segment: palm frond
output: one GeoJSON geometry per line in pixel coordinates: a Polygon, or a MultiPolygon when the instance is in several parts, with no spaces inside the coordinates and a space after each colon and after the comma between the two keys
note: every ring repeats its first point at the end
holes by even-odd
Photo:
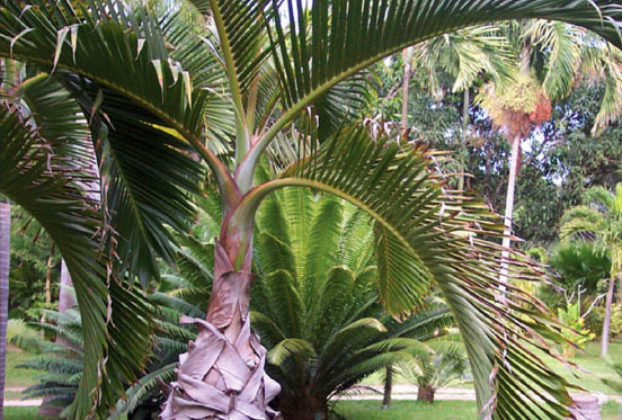
{"type": "MultiPolygon", "coordinates": [[[[309,187],[340,196],[366,212],[375,220],[378,253],[380,300],[391,314],[405,316],[422,303],[422,299],[431,281],[439,286],[461,331],[473,370],[479,403],[486,413],[503,418],[518,416],[535,405],[536,418],[547,418],[553,413],[563,416],[570,401],[564,380],[531,353],[531,346],[553,355],[543,338],[559,337],[559,331],[546,309],[526,296],[519,289],[499,283],[499,268],[501,249],[492,239],[503,237],[503,223],[500,217],[490,213],[487,207],[468,197],[457,197],[439,185],[424,154],[419,151],[403,152],[396,144],[380,139],[372,140],[363,128],[346,128],[315,154],[282,173],[280,179],[259,186],[248,195],[249,204],[272,191],[285,187],[309,187]],[[529,390],[530,386],[538,390],[537,399],[529,390]],[[516,375],[516,370],[534,373],[529,375],[516,375]],[[490,388],[491,374],[496,388],[490,388]],[[531,333],[527,336],[522,332],[526,329],[531,333]]],[[[511,277],[537,279],[543,274],[524,259],[512,257],[511,277]]]]}
{"type": "Polygon", "coordinates": [[[502,20],[529,18],[554,19],[589,28],[618,46],[622,45],[619,29],[622,8],[614,2],[597,4],[587,1],[576,2],[568,0],[545,1],[481,2],[475,1],[449,2],[440,0],[404,1],[395,1],[388,4],[382,0],[358,1],[316,2],[309,5],[301,1],[286,0],[283,6],[277,1],[272,2],[273,17],[269,31],[272,57],[275,61],[288,109],[266,137],[265,144],[271,140],[272,134],[279,130],[297,114],[334,86],[378,60],[406,47],[442,34],[455,31],[461,28],[502,20]],[[281,9],[288,12],[279,13],[281,9]]]}
{"type": "Polygon", "coordinates": [[[529,23],[524,33],[534,45],[539,47],[540,51],[550,53],[549,64],[543,84],[544,90],[549,98],[560,98],[568,95],[581,65],[581,44],[586,32],[578,28],[559,22],[537,20],[529,23]]]}
{"type": "MultiPolygon", "coordinates": [[[[0,191],[25,209],[40,223],[57,245],[70,270],[83,317],[85,338],[91,343],[85,354],[85,364],[90,368],[83,378],[77,410],[78,417],[84,417],[98,394],[95,390],[101,383],[103,374],[108,368],[117,373],[103,383],[100,396],[103,400],[115,398],[115,390],[122,388],[121,382],[132,378],[145,355],[150,341],[149,312],[138,294],[119,284],[119,280],[110,277],[107,271],[112,261],[106,259],[106,250],[101,247],[106,233],[100,229],[102,218],[98,202],[85,189],[85,185],[93,185],[94,179],[91,170],[90,138],[77,135],[71,139],[71,145],[60,136],[58,149],[54,150],[54,139],[44,139],[28,122],[30,111],[17,104],[6,104],[2,106],[0,118],[1,141],[0,146],[0,191]],[[128,325],[129,319],[137,319],[132,326],[128,325]],[[116,303],[111,303],[110,299],[118,299],[116,303]],[[67,165],[67,159],[71,159],[71,165],[67,165]],[[108,361],[104,367],[105,356],[108,361]]],[[[43,128],[48,125],[47,133],[60,133],[58,127],[77,126],[72,120],[80,119],[80,115],[51,113],[40,113],[48,118],[57,117],[63,120],[53,122],[40,119],[43,128]]],[[[41,106],[46,103],[43,97],[49,93],[43,81],[40,89],[31,84],[27,95],[32,97],[37,93],[42,95],[29,102],[41,106]]],[[[72,136],[68,130],[62,136],[72,136]]],[[[54,105],[53,101],[46,104],[54,105]]]]}

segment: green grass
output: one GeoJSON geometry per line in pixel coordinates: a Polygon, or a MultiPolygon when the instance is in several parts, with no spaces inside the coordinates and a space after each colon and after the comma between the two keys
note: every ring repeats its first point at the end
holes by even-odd
{"type": "Polygon", "coordinates": [[[602,420],[618,420],[622,419],[622,406],[614,402],[610,401],[602,406],[601,409],[602,420]]]}
{"type": "Polygon", "coordinates": [[[16,366],[27,361],[35,356],[33,354],[22,351],[9,346],[6,357],[6,388],[17,387],[26,387],[38,383],[36,376],[44,372],[42,372],[29,369],[22,369],[16,368],[16,366]]]}
{"type": "Polygon", "coordinates": [[[616,393],[600,381],[604,378],[616,380],[621,380],[610,366],[613,363],[622,363],[622,342],[618,339],[610,344],[609,351],[608,361],[604,360],[600,357],[600,343],[596,342],[592,342],[588,343],[584,351],[579,351],[576,356],[570,360],[578,365],[587,372],[578,371],[574,369],[570,371],[561,363],[552,359],[547,364],[557,372],[564,376],[569,382],[577,384],[587,390],[595,392],[601,392],[611,394],[616,393]]]}
{"type": "Polygon", "coordinates": [[[388,410],[381,410],[381,401],[342,401],[336,405],[337,412],[342,415],[348,420],[427,420],[431,419],[438,420],[477,420],[477,409],[475,402],[451,401],[436,402],[432,404],[413,401],[395,401],[388,410]]]}
{"type": "Polygon", "coordinates": [[[37,416],[38,407],[4,407],[4,420],[48,420],[48,418],[46,417],[37,416]]]}
{"type": "MultiPolygon", "coordinates": [[[[395,401],[389,409],[381,410],[381,401],[343,401],[336,404],[336,411],[348,420],[427,420],[431,419],[438,420],[478,420],[476,402],[450,401],[439,401],[432,404],[414,401],[395,401]]],[[[602,420],[619,420],[622,407],[615,403],[609,402],[602,407],[602,420]]]]}

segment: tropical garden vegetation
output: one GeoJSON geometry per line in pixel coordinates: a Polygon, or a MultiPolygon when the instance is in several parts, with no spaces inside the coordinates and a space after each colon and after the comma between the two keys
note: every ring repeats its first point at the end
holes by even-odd
{"type": "MultiPolygon", "coordinates": [[[[403,360],[427,394],[444,381],[444,373],[459,371],[467,354],[481,416],[497,418],[563,418],[572,404],[567,380],[545,362],[559,357],[555,344],[562,343],[569,329],[553,317],[559,302],[534,300],[529,292],[551,297],[557,284],[544,282],[547,273],[512,245],[512,205],[502,219],[465,188],[479,190],[494,206],[505,188],[509,203],[515,183],[526,213],[552,203],[544,197],[521,195],[517,153],[498,140],[498,128],[512,139],[513,150],[531,138],[533,157],[524,170],[546,185],[536,192],[548,194],[570,178],[562,164],[581,168],[580,175],[597,185],[617,175],[618,166],[590,168],[574,150],[545,149],[560,162],[557,169],[535,152],[551,146],[548,138],[570,137],[587,149],[585,136],[609,136],[612,149],[621,150],[614,119],[621,107],[618,85],[621,7],[615,2],[538,1],[486,2],[346,0],[330,2],[217,0],[178,2],[4,0],[0,4],[0,54],[3,58],[0,113],[0,176],[1,210],[0,276],[5,306],[8,299],[10,209],[27,214],[42,239],[20,245],[50,248],[45,262],[21,260],[46,274],[43,287],[52,291],[53,269],[60,264],[71,278],[80,315],[70,309],[70,287],[59,287],[65,298],[58,313],[44,309],[25,315],[58,338],[54,346],[60,357],[30,365],[53,372],[31,391],[68,405],[62,414],[79,419],[129,413],[137,418],[161,411],[162,418],[274,419],[279,409],[287,418],[326,418],[329,399],[377,369],[403,360]],[[460,29],[458,63],[434,65],[435,83],[410,90],[408,80],[432,69],[398,62],[447,45],[420,44],[460,29]],[[583,113],[567,95],[577,83],[599,93],[601,101],[583,113]],[[376,83],[394,77],[402,88],[401,129],[395,130],[386,117],[399,97],[390,83],[376,83]],[[487,99],[470,104],[472,89],[501,104],[502,115],[495,115],[487,99]],[[563,24],[523,26],[525,18],[569,22],[594,33],[563,24]],[[521,18],[519,23],[468,32],[465,27],[521,18]],[[448,345],[447,320],[452,317],[462,341],[448,345]],[[518,29],[527,31],[518,49],[502,38],[518,29]],[[460,149],[457,169],[450,159],[429,149],[460,149]],[[448,127],[433,116],[426,125],[411,120],[440,113],[450,117],[448,127]],[[584,67],[566,68],[585,49],[584,67]],[[488,59],[470,67],[463,64],[470,55],[488,59]],[[377,69],[399,63],[397,76],[377,69]],[[590,69],[591,80],[577,79],[579,69],[590,69]],[[410,44],[420,48],[413,55],[399,53],[410,44]],[[505,180],[489,189],[490,176],[505,180]],[[505,97],[522,100],[519,111],[505,97]],[[518,76],[507,69],[522,61],[518,76]],[[526,292],[524,283],[543,286],[526,292]],[[475,137],[488,138],[478,147],[475,137]]],[[[616,264],[615,242],[605,242],[603,254],[616,264]]],[[[8,312],[0,306],[0,351],[8,312]]],[[[586,229],[589,239],[612,236],[604,230],[586,229]]],[[[578,198],[587,185],[575,180],[572,193],[578,198]]]]}

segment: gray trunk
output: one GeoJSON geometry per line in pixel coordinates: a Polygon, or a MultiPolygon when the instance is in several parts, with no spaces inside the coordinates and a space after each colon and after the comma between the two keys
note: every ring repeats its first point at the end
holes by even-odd
{"type": "Polygon", "coordinates": [[[258,336],[250,331],[249,304],[253,275],[247,270],[235,270],[223,246],[216,242],[215,253],[214,283],[206,320],[185,318],[181,322],[194,323],[199,329],[197,340],[189,343],[188,352],[180,355],[176,381],[171,384],[171,391],[161,414],[161,419],[167,420],[198,419],[262,420],[278,418],[278,414],[267,405],[280,391],[280,386],[264,372],[266,349],[261,346],[258,336]]]}
{"type": "Polygon", "coordinates": [[[3,410],[5,382],[6,354],[7,349],[6,334],[8,314],[9,280],[10,258],[10,235],[11,213],[10,204],[5,201],[0,201],[0,420],[3,418],[3,410]]]}
{"type": "Polygon", "coordinates": [[[71,277],[66,265],[64,258],[61,262],[61,271],[60,280],[59,299],[58,308],[60,313],[65,313],[74,306],[76,302],[72,293],[71,294],[71,289],[73,286],[71,277]]]}
{"type": "MultiPolygon", "coordinates": [[[[506,206],[504,216],[505,227],[504,232],[504,237],[502,243],[503,248],[500,275],[500,282],[502,285],[507,282],[508,278],[508,266],[509,250],[511,246],[512,223],[514,202],[516,180],[521,139],[517,137],[513,139],[510,160],[510,167],[506,200],[506,206]]],[[[505,291],[505,287],[502,286],[502,291],[505,291]]]]}
{"type": "Polygon", "coordinates": [[[616,278],[611,278],[609,282],[609,286],[606,301],[605,315],[603,323],[603,327],[601,340],[601,357],[606,357],[608,353],[608,349],[610,332],[610,326],[612,310],[612,306],[614,289],[616,278]]]}
{"type": "Polygon", "coordinates": [[[407,142],[408,134],[408,118],[409,84],[409,80],[411,76],[411,67],[408,55],[408,49],[404,49],[402,52],[402,56],[404,60],[404,72],[402,90],[402,103],[401,126],[401,132],[402,142],[407,142]]]}
{"type": "Polygon", "coordinates": [[[470,92],[468,88],[464,90],[463,99],[463,113],[462,130],[460,142],[459,157],[460,171],[459,184],[458,189],[461,193],[464,189],[464,182],[465,178],[464,174],[465,168],[465,152],[466,140],[469,123],[470,92]]]}

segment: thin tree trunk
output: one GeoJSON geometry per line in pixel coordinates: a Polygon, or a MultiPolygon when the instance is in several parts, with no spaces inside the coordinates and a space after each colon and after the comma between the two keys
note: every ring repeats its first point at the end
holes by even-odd
{"type": "Polygon", "coordinates": [[[2,420],[3,416],[4,391],[5,385],[6,359],[7,344],[6,339],[6,333],[8,317],[9,280],[10,258],[10,233],[11,215],[10,202],[0,200],[0,420],[2,420]]]}
{"type": "Polygon", "coordinates": [[[458,190],[461,192],[464,190],[464,184],[465,178],[464,174],[465,168],[465,153],[466,139],[469,122],[470,96],[470,92],[468,88],[464,90],[463,103],[463,110],[462,133],[460,143],[459,155],[460,157],[459,161],[460,165],[460,173],[458,190]]]}
{"type": "Polygon", "coordinates": [[[403,143],[407,143],[408,133],[408,116],[409,94],[409,82],[411,75],[411,67],[408,55],[408,49],[402,50],[402,55],[404,63],[404,73],[402,87],[402,103],[401,126],[401,138],[403,143]]]}
{"type": "Polygon", "coordinates": [[[392,393],[393,371],[392,364],[386,367],[385,378],[384,391],[383,395],[382,408],[385,409],[391,406],[392,393]]]}
{"type": "Polygon", "coordinates": [[[615,282],[617,281],[616,277],[612,277],[609,282],[609,286],[607,295],[606,300],[605,315],[603,323],[602,335],[601,340],[601,357],[606,357],[608,353],[609,338],[610,332],[610,326],[612,310],[612,306],[615,282]]]}
{"type": "MultiPolygon", "coordinates": [[[[52,246],[51,250],[46,262],[45,289],[44,287],[45,296],[45,300],[46,308],[49,309],[52,301],[51,281],[52,277],[53,261],[55,250],[54,246],[52,246]]],[[[42,314],[41,317],[40,322],[43,323],[45,322],[45,314],[42,314]]]]}
{"type": "Polygon", "coordinates": [[[61,262],[60,286],[59,295],[58,309],[60,313],[65,313],[74,306],[75,306],[76,302],[70,290],[73,286],[71,277],[65,262],[64,259],[61,262]]]}
{"type": "Polygon", "coordinates": [[[507,283],[508,275],[508,266],[509,250],[511,246],[512,222],[514,202],[515,189],[517,173],[518,161],[520,150],[520,144],[521,140],[518,136],[513,139],[511,152],[508,185],[506,200],[506,206],[504,216],[505,229],[504,230],[504,237],[502,242],[503,248],[500,275],[500,282],[502,285],[502,291],[505,291],[504,283],[507,283]]]}
{"type": "Polygon", "coordinates": [[[250,331],[249,307],[250,293],[253,276],[250,271],[251,261],[251,251],[247,252],[242,270],[235,270],[235,250],[228,252],[218,240],[215,247],[214,281],[206,320],[184,318],[181,322],[194,323],[199,329],[197,339],[189,344],[188,352],[180,355],[176,381],[171,384],[172,389],[161,414],[163,420],[188,418],[246,420],[277,418],[278,414],[267,405],[280,391],[280,385],[264,372],[266,351],[260,344],[258,336],[250,331]]]}

